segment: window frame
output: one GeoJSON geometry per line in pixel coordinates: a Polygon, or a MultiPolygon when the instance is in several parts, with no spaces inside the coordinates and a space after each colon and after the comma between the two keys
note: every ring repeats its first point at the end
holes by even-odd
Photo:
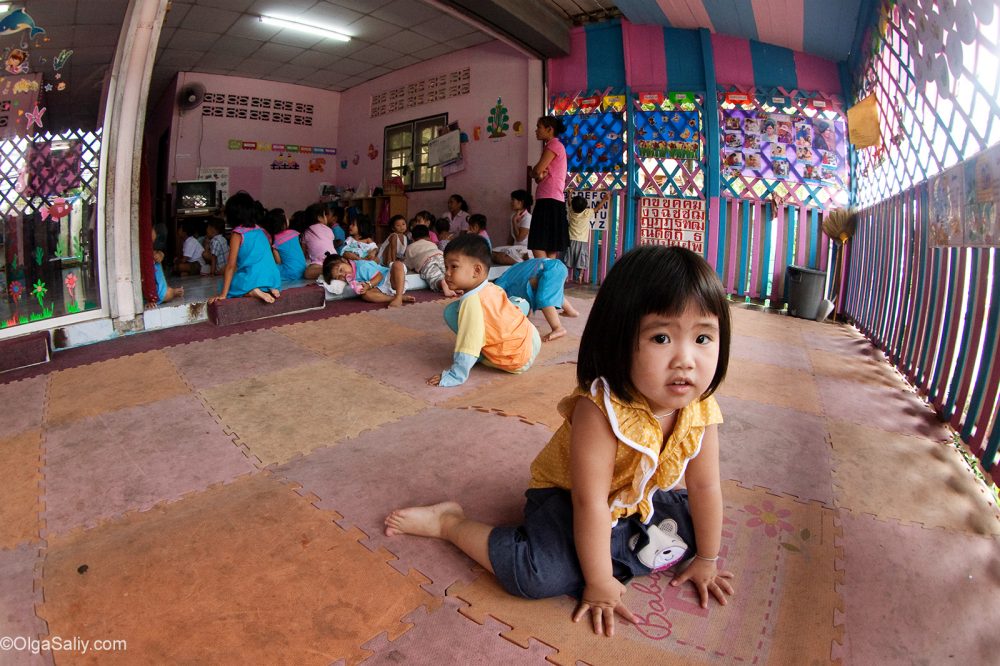
{"type": "Polygon", "coordinates": [[[446,176],[441,175],[439,180],[420,180],[421,169],[437,170],[440,175],[441,166],[431,167],[427,166],[428,143],[441,134],[437,132],[424,143],[420,138],[420,133],[428,128],[445,128],[449,125],[447,112],[385,126],[383,134],[383,182],[397,176],[402,176],[405,191],[419,191],[446,189],[446,176]],[[409,131],[411,138],[407,163],[414,166],[404,174],[399,172],[400,167],[391,165],[394,160],[404,154],[404,148],[390,149],[390,136],[401,130],[409,131]]]}

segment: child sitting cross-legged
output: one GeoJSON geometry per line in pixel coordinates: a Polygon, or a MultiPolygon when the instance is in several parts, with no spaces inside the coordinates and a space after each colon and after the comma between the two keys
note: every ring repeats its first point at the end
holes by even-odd
{"type": "Polygon", "coordinates": [[[394,261],[390,267],[382,266],[372,261],[360,259],[354,260],[337,255],[328,255],[323,264],[323,280],[328,284],[335,280],[346,282],[356,294],[366,301],[377,303],[385,303],[391,308],[414,302],[414,297],[404,295],[406,270],[402,262],[394,261]]]}
{"type": "Polygon", "coordinates": [[[474,364],[479,360],[485,365],[516,374],[527,371],[533,363],[541,347],[541,339],[537,330],[527,317],[528,303],[518,298],[516,305],[502,289],[488,281],[491,260],[489,248],[484,238],[476,234],[462,234],[449,242],[444,252],[445,276],[450,289],[463,292],[461,299],[448,305],[443,313],[446,323],[457,335],[452,365],[449,369],[427,380],[428,384],[438,386],[456,386],[465,382],[474,364]]]}
{"type": "Polygon", "coordinates": [[[579,347],[576,389],[558,404],[565,421],[532,463],[523,526],[495,527],[469,519],[455,501],[393,511],[385,520],[386,535],[410,534],[447,540],[495,575],[508,593],[533,599],[571,594],[579,598],[572,620],[588,617],[596,634],[614,635],[616,613],[632,623],[636,620],[622,600],[631,577],[671,570],[674,588],[690,581],[704,609],[713,597],[723,606],[733,592],[732,573],[721,568],[723,504],[720,479],[718,425],[723,419],[713,394],[726,375],[730,338],[730,313],[722,283],[701,256],[680,247],[644,246],[627,253],[615,263],[598,292],[579,347]],[[683,477],[687,491],[674,489],[683,477]]]}
{"type": "Polygon", "coordinates": [[[453,297],[461,294],[450,288],[445,278],[445,270],[443,254],[436,244],[429,240],[429,228],[422,224],[415,224],[411,231],[413,241],[407,246],[404,257],[404,264],[408,270],[418,273],[428,284],[433,291],[440,291],[447,297],[453,297]]]}

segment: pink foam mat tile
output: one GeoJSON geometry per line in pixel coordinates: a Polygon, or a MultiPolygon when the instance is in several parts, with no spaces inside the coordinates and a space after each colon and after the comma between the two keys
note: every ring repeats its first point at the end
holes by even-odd
{"type": "Polygon", "coordinates": [[[875,384],[818,376],[816,383],[824,410],[828,417],[884,430],[944,441],[950,438],[948,428],[940,422],[930,407],[915,393],[875,384]]]}
{"type": "Polygon", "coordinates": [[[432,591],[440,595],[453,580],[469,578],[474,563],[449,544],[435,540],[409,536],[386,537],[383,533],[385,515],[400,507],[431,504],[451,499],[463,504],[469,516],[491,524],[514,524],[522,516],[524,490],[528,487],[530,463],[552,434],[545,426],[525,424],[518,419],[472,410],[430,408],[328,448],[321,449],[272,469],[274,474],[300,484],[304,493],[312,493],[321,499],[317,506],[338,511],[346,523],[362,529],[370,538],[370,547],[383,546],[398,556],[404,566],[414,567],[433,581],[432,591]],[[379,487],[387,492],[372,492],[379,487]]]}
{"type": "Polygon", "coordinates": [[[382,346],[398,343],[420,335],[421,331],[401,325],[390,319],[378,316],[372,311],[279,327],[276,332],[294,341],[299,345],[327,357],[337,357],[354,354],[377,353],[382,346]]]}
{"type": "Polygon", "coordinates": [[[229,482],[256,469],[254,465],[194,396],[181,396],[151,404],[108,413],[66,425],[51,427],[45,435],[45,522],[49,533],[61,533],[79,526],[89,526],[128,511],[147,509],[161,502],[178,499],[187,493],[203,490],[213,484],[229,482]]]}
{"type": "Polygon", "coordinates": [[[810,373],[773,364],[731,357],[726,378],[719,388],[718,394],[797,410],[815,415],[821,415],[823,411],[814,377],[810,373]]]}
{"type": "Polygon", "coordinates": [[[0,550],[0,599],[0,638],[7,637],[18,641],[11,649],[0,650],[0,664],[39,664],[52,663],[51,656],[44,654],[32,654],[31,645],[25,642],[46,634],[45,621],[40,619],[35,612],[35,605],[42,600],[41,580],[36,580],[36,570],[41,567],[42,556],[37,546],[22,545],[12,550],[0,550]]]}
{"type": "Polygon", "coordinates": [[[320,356],[290,339],[272,330],[260,330],[168,348],[164,351],[188,382],[196,389],[202,389],[319,360],[320,356]]]}
{"type": "Polygon", "coordinates": [[[725,422],[720,426],[720,459],[722,478],[735,480],[745,487],[759,486],[807,500],[816,500],[832,507],[834,499],[831,471],[831,451],[825,419],[799,411],[721,395],[719,401],[725,422]]]}
{"type": "Polygon", "coordinates": [[[370,312],[371,316],[381,320],[391,321],[396,324],[419,332],[430,333],[440,330],[448,331],[443,316],[444,308],[454,300],[443,299],[430,302],[407,305],[401,308],[386,308],[370,312]]]}
{"type": "Polygon", "coordinates": [[[807,352],[801,347],[783,342],[757,337],[747,334],[733,335],[731,342],[731,359],[742,359],[781,366],[810,373],[812,369],[807,352]]]}
{"type": "Polygon", "coordinates": [[[429,386],[425,380],[448,369],[452,362],[455,340],[454,335],[445,328],[443,332],[415,337],[411,340],[383,347],[377,353],[350,355],[338,359],[342,364],[427,403],[437,404],[489,383],[508,374],[496,369],[476,363],[464,384],[452,387],[429,386]]]}
{"type": "Polygon", "coordinates": [[[1000,544],[995,537],[923,529],[841,511],[845,571],[841,588],[850,653],[843,663],[888,665],[899,664],[995,664],[1000,653],[1000,634],[995,625],[1000,613],[1000,544]]]}
{"type": "Polygon", "coordinates": [[[465,605],[453,597],[446,597],[441,608],[431,613],[422,607],[402,619],[415,625],[395,641],[389,641],[384,635],[362,647],[375,653],[365,661],[366,666],[388,666],[403,663],[415,665],[437,666],[441,664],[456,664],[486,666],[497,664],[547,664],[546,657],[555,652],[552,648],[532,639],[527,650],[499,635],[511,628],[491,618],[481,625],[463,616],[458,610],[465,605]]]}
{"type": "Polygon", "coordinates": [[[4,405],[2,426],[0,426],[0,437],[12,436],[26,430],[37,428],[42,422],[46,398],[46,392],[49,379],[47,375],[0,385],[0,404],[4,405]]]}

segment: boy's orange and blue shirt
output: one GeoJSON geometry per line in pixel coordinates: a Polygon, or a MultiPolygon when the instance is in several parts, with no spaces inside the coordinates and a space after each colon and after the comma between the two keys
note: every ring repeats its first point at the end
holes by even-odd
{"type": "Polygon", "coordinates": [[[465,382],[473,366],[481,357],[495,367],[508,372],[519,372],[532,361],[533,353],[532,325],[520,308],[509,300],[504,290],[488,281],[463,294],[459,305],[457,338],[451,367],[442,373],[439,385],[443,387],[460,385],[465,382]]]}
{"type": "Polygon", "coordinates": [[[572,488],[570,468],[571,419],[578,399],[589,399],[597,405],[608,420],[618,442],[608,501],[613,525],[620,518],[639,513],[643,522],[648,524],[653,516],[652,497],[657,490],[670,490],[680,481],[690,460],[698,455],[706,428],[723,421],[720,407],[713,396],[692,402],[679,412],[672,432],[665,438],[659,423],[642,397],[632,402],[623,401],[611,392],[605,379],[597,378],[587,392],[579,388],[559,402],[558,411],[566,420],[531,464],[531,488],[572,488]]]}

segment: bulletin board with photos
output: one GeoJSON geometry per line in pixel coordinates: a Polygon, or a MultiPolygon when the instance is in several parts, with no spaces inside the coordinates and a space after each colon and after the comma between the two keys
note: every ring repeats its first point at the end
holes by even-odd
{"type": "Polygon", "coordinates": [[[847,129],[839,100],[818,94],[807,95],[783,90],[762,92],[750,90],[720,93],[721,184],[725,195],[756,200],[765,200],[775,197],[791,203],[820,208],[847,205],[849,174],[847,159],[847,129]]]}

